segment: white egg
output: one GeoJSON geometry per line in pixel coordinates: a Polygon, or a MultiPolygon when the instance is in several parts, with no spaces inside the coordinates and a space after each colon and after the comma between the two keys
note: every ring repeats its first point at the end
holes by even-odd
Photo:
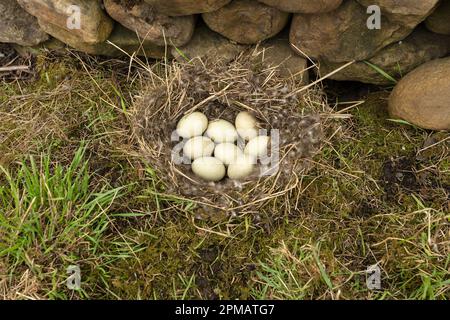
{"type": "Polygon", "coordinates": [[[226,165],[228,165],[236,160],[239,156],[243,155],[243,151],[236,146],[235,144],[231,143],[221,143],[216,146],[214,150],[214,156],[220,160],[226,165]]]}
{"type": "Polygon", "coordinates": [[[189,138],[202,135],[205,130],[207,129],[208,125],[208,119],[203,113],[199,112],[194,112],[185,116],[178,122],[177,127],[177,131],[178,135],[184,138],[189,138]]]}
{"type": "Polygon", "coordinates": [[[214,150],[215,146],[213,141],[207,137],[202,136],[198,136],[188,140],[184,146],[183,151],[184,155],[191,159],[195,159],[206,156],[211,156],[214,150]]]}
{"type": "Polygon", "coordinates": [[[206,131],[206,135],[212,139],[216,143],[233,142],[237,140],[238,135],[236,130],[233,124],[227,121],[222,119],[218,119],[210,122],[208,126],[206,131]]]}
{"type": "Polygon", "coordinates": [[[201,178],[207,181],[220,181],[225,175],[226,170],[224,164],[218,159],[214,157],[202,157],[194,160],[192,164],[192,169],[195,174],[201,178]]]}
{"type": "Polygon", "coordinates": [[[268,150],[269,140],[270,140],[268,136],[257,136],[249,141],[244,150],[244,153],[252,156],[258,158],[258,157],[262,157],[268,155],[268,150]]]}
{"type": "Polygon", "coordinates": [[[241,111],[237,116],[235,121],[235,125],[238,133],[244,140],[250,140],[254,138],[258,135],[257,121],[250,113],[246,111],[241,111]]]}
{"type": "Polygon", "coordinates": [[[239,179],[243,179],[247,177],[253,172],[256,162],[255,158],[249,155],[241,155],[241,156],[237,158],[237,160],[231,163],[228,167],[227,174],[230,179],[239,180],[239,179]]]}

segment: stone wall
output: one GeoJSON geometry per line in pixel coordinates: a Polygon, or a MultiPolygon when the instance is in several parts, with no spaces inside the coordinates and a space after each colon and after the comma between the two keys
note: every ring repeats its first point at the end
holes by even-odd
{"type": "Polygon", "coordinates": [[[190,59],[198,56],[230,60],[250,45],[261,43],[262,48],[269,49],[265,58],[269,63],[285,63],[285,71],[294,74],[306,66],[306,59],[318,63],[320,72],[323,76],[351,61],[356,62],[330,77],[339,80],[352,80],[377,84],[389,84],[390,80],[375,70],[374,65],[395,77],[400,77],[427,61],[447,56],[450,52],[450,0],[221,0],[0,0],[0,42],[12,43],[22,46],[47,46],[57,40],[78,50],[97,55],[116,56],[129,52],[160,59],[168,54],[178,59],[190,59]],[[380,28],[376,27],[378,7],[380,11],[380,28]]]}

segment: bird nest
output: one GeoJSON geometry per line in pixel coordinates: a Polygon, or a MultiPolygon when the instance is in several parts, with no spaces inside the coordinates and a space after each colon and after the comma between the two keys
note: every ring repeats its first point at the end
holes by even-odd
{"type": "Polygon", "coordinates": [[[284,78],[278,72],[277,67],[263,68],[244,55],[229,64],[200,61],[187,64],[174,63],[167,66],[163,76],[151,72],[147,81],[148,85],[137,98],[133,115],[134,135],[138,142],[140,154],[156,172],[164,184],[164,193],[191,200],[198,204],[197,208],[200,215],[220,212],[233,215],[251,212],[259,212],[265,208],[276,210],[286,206],[286,202],[297,198],[299,184],[301,177],[310,166],[310,160],[319,150],[326,133],[324,118],[331,110],[327,105],[325,96],[319,87],[306,88],[299,77],[284,78]],[[206,182],[194,175],[189,164],[180,164],[175,155],[184,142],[173,139],[178,121],[186,114],[195,110],[202,112],[211,120],[221,118],[233,123],[237,114],[242,111],[249,111],[272,138],[272,146],[267,162],[258,166],[254,173],[243,181],[237,181],[226,178],[218,182],[206,182]]]}

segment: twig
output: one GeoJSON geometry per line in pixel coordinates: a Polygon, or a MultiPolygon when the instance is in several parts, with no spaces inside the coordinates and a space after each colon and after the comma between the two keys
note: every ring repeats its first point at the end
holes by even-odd
{"type": "Polygon", "coordinates": [[[27,66],[11,66],[9,67],[0,67],[0,72],[19,71],[20,70],[29,70],[29,67],[27,66]]]}
{"type": "Polygon", "coordinates": [[[286,97],[290,97],[300,93],[307,90],[312,87],[335,74],[339,72],[356,62],[355,60],[349,62],[337,69],[331,72],[317,80],[313,82],[308,85],[301,88],[287,95],[286,97]]]}

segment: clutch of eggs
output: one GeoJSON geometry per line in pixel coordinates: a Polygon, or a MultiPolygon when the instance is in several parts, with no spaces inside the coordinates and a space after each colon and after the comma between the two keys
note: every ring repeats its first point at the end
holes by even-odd
{"type": "Polygon", "coordinates": [[[259,157],[267,156],[270,139],[267,135],[258,135],[258,124],[256,119],[248,112],[242,111],[237,116],[234,124],[228,121],[221,119],[216,119],[210,122],[202,112],[194,112],[184,116],[178,123],[176,129],[179,136],[188,139],[183,148],[183,152],[186,157],[192,160],[191,168],[195,175],[207,181],[220,181],[227,175],[229,179],[239,180],[248,177],[253,171],[259,157]],[[246,143],[245,147],[242,149],[235,144],[239,137],[246,143]]]}

